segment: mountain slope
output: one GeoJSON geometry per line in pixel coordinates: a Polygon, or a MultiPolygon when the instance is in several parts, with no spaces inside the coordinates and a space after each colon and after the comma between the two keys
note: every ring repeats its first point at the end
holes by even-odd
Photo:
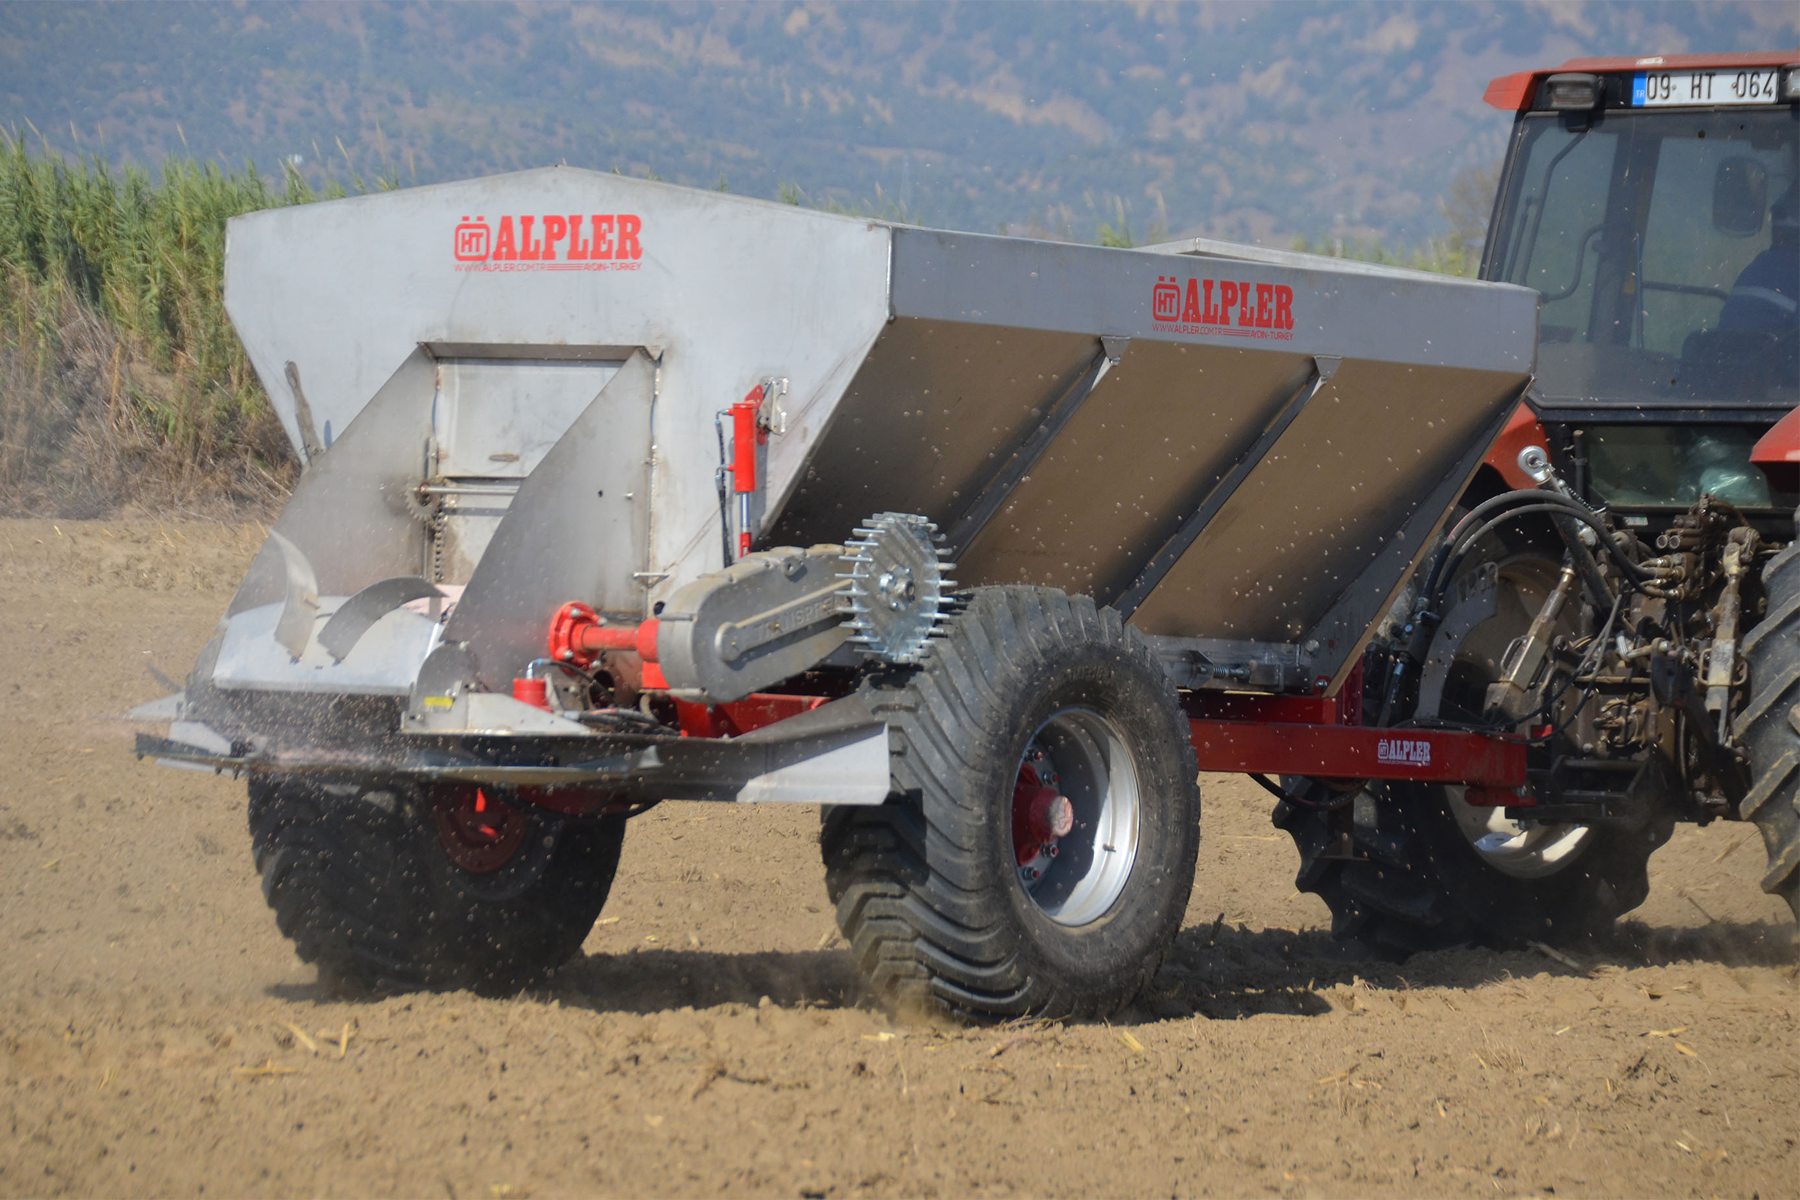
{"type": "Polygon", "coordinates": [[[867,206],[936,224],[988,230],[1007,225],[1088,238],[1098,221],[1267,241],[1334,231],[1414,239],[1443,230],[1436,202],[1450,177],[1501,156],[1507,119],[1479,102],[1491,76],[1580,54],[1754,49],[1800,44],[1800,8],[1790,4],[1296,4],[734,4],[715,6],[8,4],[0,8],[0,124],[36,127],[54,147],[149,163],[182,151],[271,169],[296,154],[306,171],[425,182],[553,162],[620,170],[769,197],[793,183],[812,201],[867,206]]]}

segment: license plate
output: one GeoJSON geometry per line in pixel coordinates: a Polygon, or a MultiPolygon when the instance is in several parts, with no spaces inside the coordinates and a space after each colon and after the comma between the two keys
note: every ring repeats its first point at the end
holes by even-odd
{"type": "Polygon", "coordinates": [[[1778,104],[1778,68],[1738,70],[1656,71],[1639,73],[1634,76],[1631,103],[1635,107],[1778,104]]]}

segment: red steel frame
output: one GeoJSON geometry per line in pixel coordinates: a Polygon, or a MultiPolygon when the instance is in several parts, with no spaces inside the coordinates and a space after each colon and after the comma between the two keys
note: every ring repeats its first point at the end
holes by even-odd
{"type": "Polygon", "coordinates": [[[1188,696],[1191,735],[1200,770],[1209,772],[1303,776],[1347,780],[1379,779],[1467,785],[1467,804],[1526,806],[1533,802],[1526,793],[1526,743],[1521,739],[1450,730],[1381,728],[1362,725],[1354,704],[1343,701],[1344,693],[1360,692],[1360,669],[1336,698],[1195,692],[1188,696]]]}
{"type": "MultiPolygon", "coordinates": [[[[1337,697],[1195,692],[1186,697],[1191,734],[1200,770],[1207,772],[1302,776],[1347,780],[1394,780],[1467,785],[1468,804],[1526,806],[1526,743],[1521,739],[1450,730],[1377,728],[1360,724],[1361,674],[1358,668],[1337,697]]],[[[702,737],[737,736],[818,707],[829,699],[818,696],[757,694],[735,703],[711,706],[676,702],[683,735],[702,737]]]]}
{"type": "MultiPolygon", "coordinates": [[[[1203,691],[1190,692],[1185,699],[1199,769],[1210,772],[1303,776],[1351,781],[1379,779],[1467,785],[1467,802],[1476,805],[1528,805],[1525,743],[1522,739],[1449,730],[1376,728],[1361,723],[1362,670],[1359,664],[1335,697],[1203,691]]],[[[644,664],[644,685],[653,690],[664,685],[655,658],[657,622],[611,627],[584,605],[563,605],[553,620],[546,649],[553,660],[586,667],[604,650],[639,655],[644,664]]],[[[682,736],[735,737],[816,708],[830,699],[824,696],[758,693],[736,702],[712,706],[677,700],[675,705],[682,736]]]]}

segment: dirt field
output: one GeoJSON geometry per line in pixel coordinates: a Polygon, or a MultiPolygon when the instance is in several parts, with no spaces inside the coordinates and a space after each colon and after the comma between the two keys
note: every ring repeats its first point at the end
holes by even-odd
{"type": "Polygon", "coordinates": [[[1784,908],[1756,888],[1763,850],[1749,826],[1685,827],[1652,864],[1653,896],[1610,944],[1578,950],[1579,970],[1534,953],[1459,952],[1417,957],[1400,968],[1334,961],[1322,906],[1292,889],[1293,849],[1267,824],[1267,800],[1245,781],[1208,777],[1199,881],[1176,952],[1138,1008],[1110,1025],[966,1029],[907,1026],[859,1004],[824,895],[814,813],[668,804],[633,824],[614,895],[580,958],[544,993],[498,1002],[459,993],[352,1002],[324,994],[278,934],[251,869],[241,784],[135,763],[124,709],[161,693],[145,664],[184,674],[262,537],[256,527],[1,522],[0,573],[0,1195],[388,1195],[472,1197],[750,1192],[792,1196],[1029,1194],[1800,1195],[1800,1003],[1784,908]]]}

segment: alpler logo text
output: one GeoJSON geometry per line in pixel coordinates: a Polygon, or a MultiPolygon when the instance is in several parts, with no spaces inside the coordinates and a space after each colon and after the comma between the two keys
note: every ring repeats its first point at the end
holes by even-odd
{"type": "Polygon", "coordinates": [[[1377,743],[1378,763],[1420,766],[1431,766],[1431,741],[1416,739],[1380,738],[1377,743]]]}
{"type": "Polygon", "coordinates": [[[460,271],[574,270],[637,270],[642,256],[642,220],[637,214],[612,214],[585,214],[503,215],[491,224],[485,216],[464,217],[454,231],[454,255],[460,271]]]}
{"type": "Polygon", "coordinates": [[[1286,285],[1187,277],[1184,281],[1175,276],[1159,276],[1152,293],[1153,322],[1159,331],[1291,340],[1294,324],[1294,291],[1286,285]]]}

